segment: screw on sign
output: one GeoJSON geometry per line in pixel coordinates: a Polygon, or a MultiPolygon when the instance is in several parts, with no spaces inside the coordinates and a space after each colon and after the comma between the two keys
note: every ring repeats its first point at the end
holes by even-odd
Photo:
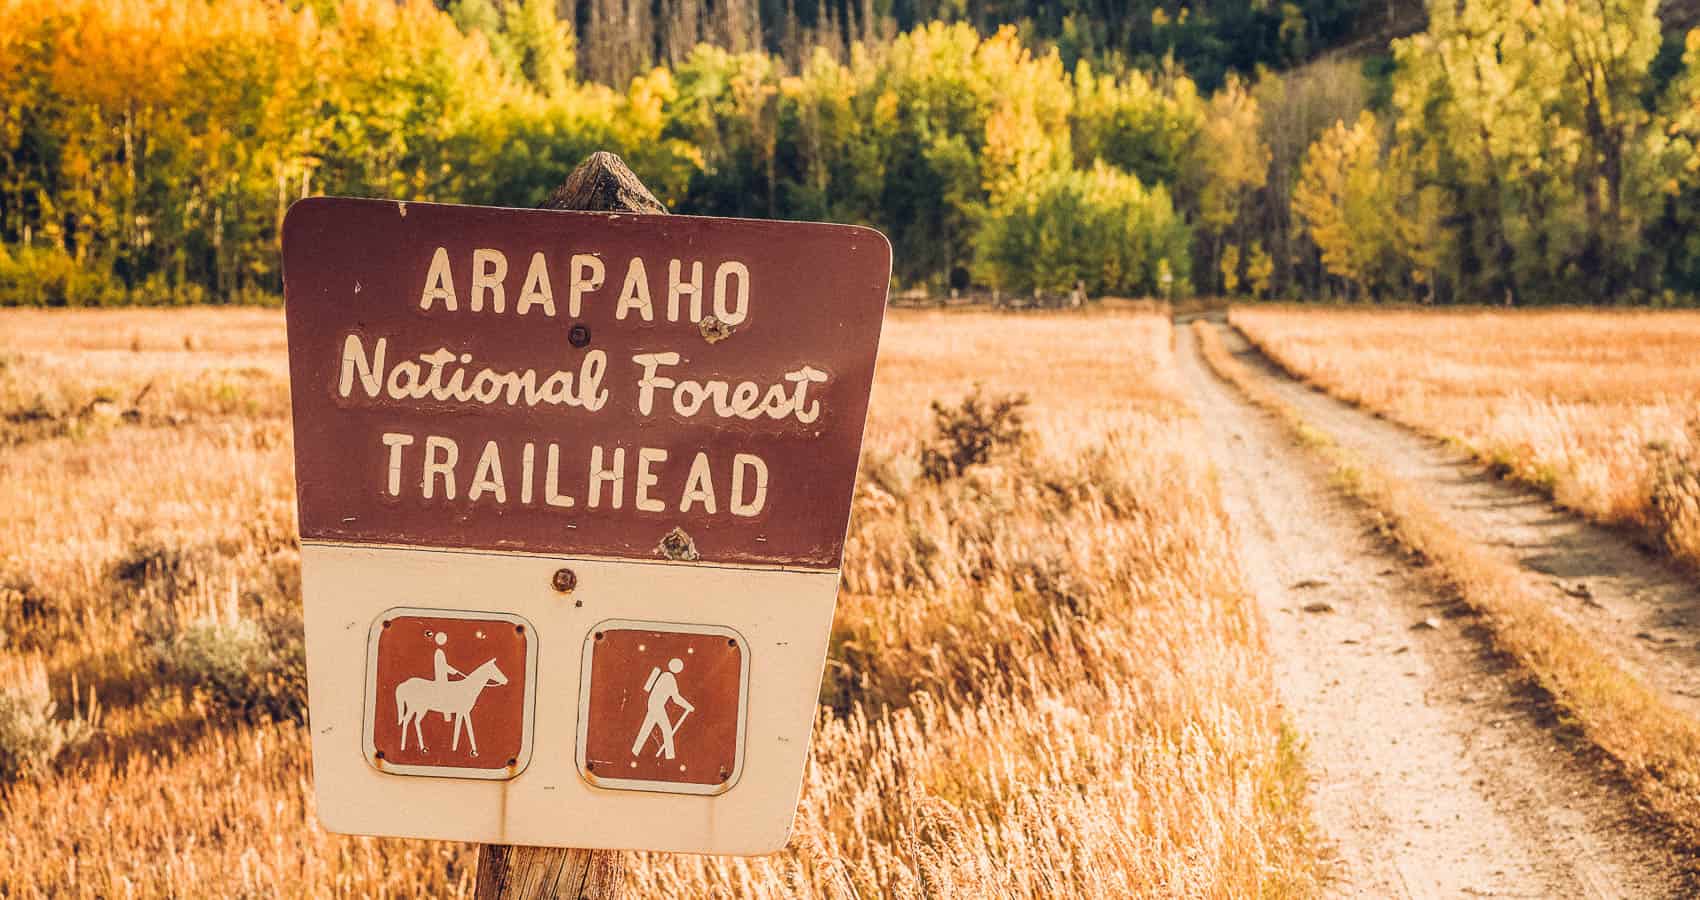
{"type": "Polygon", "coordinates": [[[578,762],[582,775],[601,788],[712,795],[732,789],[741,773],[750,661],[738,632],[725,627],[630,621],[610,621],[599,624],[585,644],[581,690],[578,762]]]}
{"type": "Polygon", "coordinates": [[[517,775],[529,761],[534,710],[535,631],[521,618],[505,614],[397,608],[383,615],[373,628],[369,640],[365,736],[367,760],[379,770],[395,774],[503,779],[517,775]]]}

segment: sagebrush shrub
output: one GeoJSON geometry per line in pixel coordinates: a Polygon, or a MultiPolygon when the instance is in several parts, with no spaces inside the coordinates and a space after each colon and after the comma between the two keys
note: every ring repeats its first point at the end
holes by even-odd
{"type": "Polygon", "coordinates": [[[1019,446],[1026,438],[1024,411],[1028,401],[1024,394],[1008,394],[992,398],[985,397],[978,385],[958,406],[948,407],[937,401],[932,402],[935,434],[921,449],[921,465],[923,476],[937,482],[961,475],[969,467],[988,462],[995,450],[1019,446]]]}
{"type": "Polygon", "coordinates": [[[45,667],[38,657],[0,659],[0,784],[40,774],[48,769],[63,751],[86,741],[93,734],[95,719],[92,703],[86,715],[80,715],[74,710],[71,719],[57,716],[58,707],[51,697],[45,667]]]}
{"type": "Polygon", "coordinates": [[[69,618],[62,606],[29,578],[21,576],[0,576],[0,647],[39,649],[56,640],[65,629],[69,618]]]}
{"type": "Polygon", "coordinates": [[[116,583],[133,590],[154,589],[167,599],[187,594],[209,580],[207,576],[214,567],[215,554],[206,548],[185,548],[152,540],[135,543],[112,565],[111,576],[116,583]]]}
{"type": "Polygon", "coordinates": [[[176,625],[172,632],[155,643],[154,654],[163,682],[204,703],[212,712],[223,712],[248,721],[275,720],[305,721],[306,702],[304,649],[299,620],[291,616],[263,622],[243,615],[236,609],[233,595],[229,602],[176,625]]]}

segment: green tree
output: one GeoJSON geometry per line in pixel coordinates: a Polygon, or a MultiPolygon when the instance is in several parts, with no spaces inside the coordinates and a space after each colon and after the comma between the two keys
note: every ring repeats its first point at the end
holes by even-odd
{"type": "Polygon", "coordinates": [[[1463,4],[1431,3],[1429,31],[1395,43],[1394,103],[1400,114],[1398,134],[1425,182],[1443,190],[1452,221],[1444,267],[1448,291],[1467,299],[1515,302],[1613,297],[1647,284],[1638,236],[1656,201],[1655,179],[1645,167],[1652,123],[1640,100],[1647,88],[1646,69],[1660,42],[1653,4],[1639,0],[1603,0],[1590,4],[1537,4],[1527,0],[1467,0],[1463,4]]]}
{"type": "Polygon", "coordinates": [[[1071,170],[1050,172],[1035,179],[1028,191],[1008,194],[990,210],[978,235],[977,265],[986,281],[1006,291],[1064,295],[1080,282],[1090,294],[1151,295],[1170,289],[1163,277],[1167,272],[1179,280],[1178,290],[1184,291],[1189,262],[1189,232],[1163,187],[1145,188],[1136,177],[1101,164],[1089,171],[1071,170]]]}
{"type": "Polygon", "coordinates": [[[1095,72],[1089,62],[1081,61],[1073,72],[1076,97],[1071,123],[1073,141],[1077,163],[1086,167],[1099,160],[1133,174],[1146,183],[1173,183],[1178,180],[1205,117],[1205,103],[1192,80],[1170,66],[1152,75],[1135,70],[1121,75],[1095,72]]]}

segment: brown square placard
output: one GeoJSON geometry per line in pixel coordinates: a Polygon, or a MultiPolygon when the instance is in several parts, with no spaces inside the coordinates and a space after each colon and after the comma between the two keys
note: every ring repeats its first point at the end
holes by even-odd
{"type": "Polygon", "coordinates": [[[750,659],[748,645],[736,631],[722,626],[612,620],[597,625],[585,641],[578,737],[577,760],[582,777],[600,788],[712,795],[732,789],[742,773],[750,659]]]}
{"type": "Polygon", "coordinates": [[[382,613],[372,627],[369,640],[363,748],[372,766],[388,774],[493,779],[509,779],[519,774],[529,762],[535,701],[536,632],[524,618],[503,613],[394,608],[382,613]]]}

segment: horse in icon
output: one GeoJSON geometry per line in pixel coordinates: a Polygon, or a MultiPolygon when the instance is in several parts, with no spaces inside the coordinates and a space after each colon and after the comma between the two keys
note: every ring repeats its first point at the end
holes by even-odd
{"type": "Polygon", "coordinates": [[[483,690],[489,686],[507,685],[508,679],[492,658],[473,670],[464,679],[439,681],[422,677],[409,678],[397,686],[395,696],[401,733],[401,749],[406,749],[406,736],[409,724],[413,727],[418,748],[425,751],[420,721],[433,711],[454,719],[451,750],[457,750],[460,733],[464,729],[469,739],[473,755],[477,755],[477,744],[470,717],[471,712],[483,690]]]}

